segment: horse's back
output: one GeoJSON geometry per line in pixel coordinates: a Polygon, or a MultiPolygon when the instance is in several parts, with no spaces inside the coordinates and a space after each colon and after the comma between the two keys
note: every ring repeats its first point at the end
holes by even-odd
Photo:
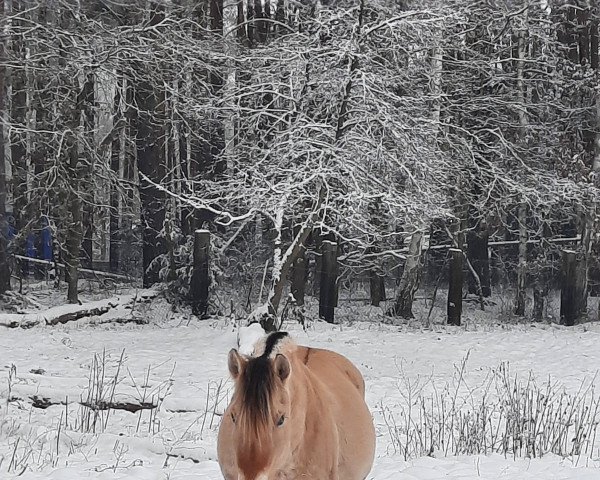
{"type": "Polygon", "coordinates": [[[345,357],[335,352],[323,349],[307,347],[298,347],[298,355],[310,371],[329,386],[332,386],[341,383],[343,388],[347,387],[346,380],[359,392],[362,398],[364,398],[365,390],[365,383],[362,375],[356,366],[345,357]]]}
{"type": "Polygon", "coordinates": [[[364,399],[365,391],[365,385],[363,377],[358,368],[345,357],[337,353],[328,350],[299,346],[296,352],[297,357],[308,369],[323,390],[331,405],[331,411],[338,429],[340,446],[339,479],[345,479],[360,480],[364,479],[370,470],[374,458],[375,442],[375,433],[371,415],[364,399]]]}

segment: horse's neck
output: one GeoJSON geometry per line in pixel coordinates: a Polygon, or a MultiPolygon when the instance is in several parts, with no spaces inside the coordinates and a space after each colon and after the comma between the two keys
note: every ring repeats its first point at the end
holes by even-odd
{"type": "MultiPolygon", "coordinates": [[[[326,471],[331,471],[337,464],[337,438],[338,432],[331,413],[331,406],[328,401],[326,388],[323,384],[301,359],[295,358],[296,374],[291,377],[292,382],[291,386],[292,408],[296,411],[294,429],[294,443],[292,450],[296,452],[293,462],[293,468],[303,471],[322,474],[323,472],[313,472],[312,468],[322,468],[326,471]],[[326,464],[319,467],[310,467],[311,462],[309,460],[315,453],[325,459],[326,464]]],[[[300,357],[305,352],[300,351],[300,357]]],[[[314,478],[324,478],[322,475],[314,478]]]]}
{"type": "Polygon", "coordinates": [[[302,411],[302,429],[313,420],[319,421],[320,414],[323,413],[330,408],[326,400],[326,393],[321,382],[308,367],[302,358],[305,352],[299,347],[294,353],[294,361],[296,372],[290,378],[292,382],[291,388],[292,402],[296,402],[296,408],[300,407],[302,411]],[[312,413],[313,418],[305,418],[312,413]]]}

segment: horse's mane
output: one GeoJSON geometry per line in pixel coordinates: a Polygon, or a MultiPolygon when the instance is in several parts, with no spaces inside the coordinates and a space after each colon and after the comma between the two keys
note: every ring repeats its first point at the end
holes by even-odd
{"type": "Polygon", "coordinates": [[[265,348],[262,354],[258,357],[250,358],[240,378],[241,410],[240,419],[243,423],[244,430],[259,437],[258,433],[268,427],[271,417],[271,398],[275,385],[275,374],[270,358],[279,342],[289,336],[286,332],[275,332],[266,337],[265,348]]]}

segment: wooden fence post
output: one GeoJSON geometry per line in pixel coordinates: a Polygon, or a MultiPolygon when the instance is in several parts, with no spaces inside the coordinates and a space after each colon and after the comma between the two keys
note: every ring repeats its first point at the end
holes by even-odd
{"type": "Polygon", "coordinates": [[[337,301],[337,277],[338,273],[337,258],[337,243],[329,240],[322,240],[322,260],[321,258],[322,272],[320,282],[320,290],[319,317],[330,323],[334,323],[334,312],[337,301]]]}
{"type": "Polygon", "coordinates": [[[385,285],[385,277],[379,275],[375,269],[371,269],[369,272],[370,282],[370,291],[371,305],[376,307],[380,307],[380,302],[386,300],[385,285]]]}
{"type": "Polygon", "coordinates": [[[194,238],[193,265],[193,269],[190,287],[190,294],[193,313],[200,316],[207,315],[210,280],[209,260],[210,250],[210,232],[207,230],[196,230],[194,238]]]}
{"type": "Polygon", "coordinates": [[[561,284],[560,324],[568,326],[573,326],[579,315],[579,304],[577,282],[577,255],[575,251],[567,250],[563,250],[562,255],[561,284]]]}
{"type": "Polygon", "coordinates": [[[449,249],[450,259],[449,286],[447,304],[447,324],[450,325],[461,326],[462,302],[463,276],[463,254],[462,249],[452,248],[449,249]]]}

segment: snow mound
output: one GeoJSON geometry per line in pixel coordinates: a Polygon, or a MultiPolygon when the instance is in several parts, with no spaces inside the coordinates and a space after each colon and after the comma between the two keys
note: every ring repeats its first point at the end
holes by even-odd
{"type": "Polygon", "coordinates": [[[241,355],[253,356],[255,344],[261,340],[265,335],[266,333],[259,323],[253,323],[248,326],[242,327],[238,330],[238,350],[241,355]]]}

